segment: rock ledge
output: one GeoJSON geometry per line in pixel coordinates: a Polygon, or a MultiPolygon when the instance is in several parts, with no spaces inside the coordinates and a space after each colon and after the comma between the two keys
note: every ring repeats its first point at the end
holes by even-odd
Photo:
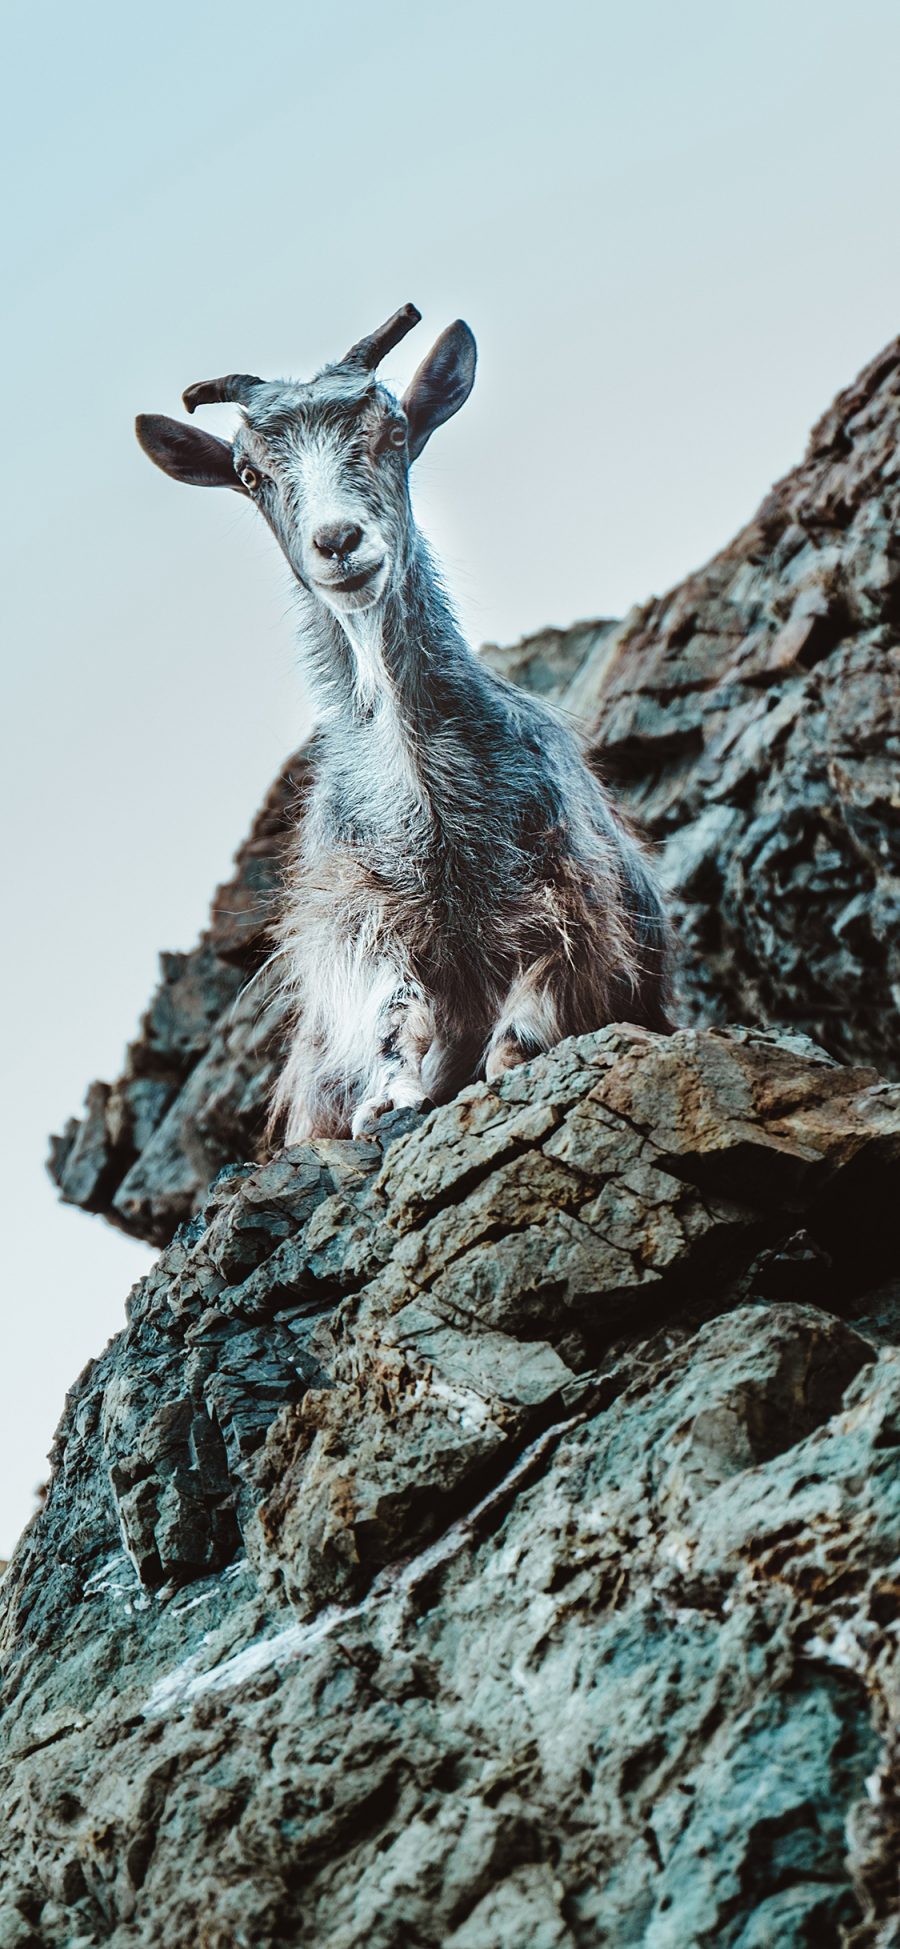
{"type": "Polygon", "coordinates": [[[48,1503],[25,1535],[5,1583],[1,1946],[138,1946],[366,1949],[720,1945],[889,1944],[895,1870],[900,1381],[897,1233],[900,1087],[835,1063],[803,1038],[749,1030],[682,1032],[670,1039],[619,1027],[578,1039],[375,1144],[312,1144],[226,1172],[129,1301],[129,1325],[73,1388],[58,1436],[48,1503]]]}

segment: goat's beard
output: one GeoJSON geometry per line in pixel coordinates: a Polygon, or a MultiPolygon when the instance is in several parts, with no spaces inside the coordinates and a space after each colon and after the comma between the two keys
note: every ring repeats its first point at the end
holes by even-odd
{"type": "Polygon", "coordinates": [[[384,662],[384,638],[380,599],[369,603],[362,609],[335,613],[352,652],[355,671],[354,692],[357,703],[368,708],[374,707],[385,696],[386,674],[384,662]]]}

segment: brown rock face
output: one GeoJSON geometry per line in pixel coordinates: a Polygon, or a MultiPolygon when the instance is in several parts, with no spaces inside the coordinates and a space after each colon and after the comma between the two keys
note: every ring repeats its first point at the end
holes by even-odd
{"type": "Polygon", "coordinates": [[[574,679],[565,701],[593,727],[598,763],[626,784],[631,803],[663,847],[664,870],[681,928],[684,1001],[696,1021],[739,1019],[800,1027],[845,1061],[871,1060],[892,1076],[900,1069],[900,343],[895,341],[838,400],[814,430],[805,462],[774,488],[749,526],[707,568],[629,619],[574,679]]]}
{"type": "Polygon", "coordinates": [[[814,433],[808,458],[710,567],[624,622],[545,632],[493,657],[509,673],[582,717],[599,763],[656,837],[681,926],[682,1029],[669,1039],[619,1024],[577,1039],[428,1115],[384,1119],[378,1143],[317,1142],[260,1158],[263,1109],[283,1030],[263,962],[285,839],[301,809],[309,758],[295,756],[274,788],[194,953],[171,957],[119,1082],[92,1086],[85,1118],[55,1142],[53,1169],[65,1197],[165,1246],[128,1301],[128,1325],[72,1387],[56,1439],[49,1492],[4,1577],[0,1610],[0,1949],[620,1949],[897,1949],[900,1821],[900,1084],[898,1072],[898,742],[900,341],[842,397],[814,433]]]}

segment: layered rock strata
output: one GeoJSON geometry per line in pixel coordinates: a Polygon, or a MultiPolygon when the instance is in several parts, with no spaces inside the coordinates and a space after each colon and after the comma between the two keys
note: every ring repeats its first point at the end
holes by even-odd
{"type": "Polygon", "coordinates": [[[4,1949],[253,1945],[253,1949],[643,1945],[650,1949],[890,1943],[896,1857],[900,1482],[899,1087],[837,1064],[802,1039],[757,1032],[607,1030],[575,1041],[374,1145],[314,1143],[227,1173],[130,1299],[128,1327],[73,1388],[57,1440],[49,1499],[17,1551],[5,1592],[0,1942],[4,1949]]]}

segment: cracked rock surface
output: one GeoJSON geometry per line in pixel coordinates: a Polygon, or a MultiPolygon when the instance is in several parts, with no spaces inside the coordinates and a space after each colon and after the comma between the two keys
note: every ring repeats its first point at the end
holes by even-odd
{"type": "Polygon", "coordinates": [[[58,1435],[48,1502],[24,1536],[3,1585],[0,1949],[130,1949],[163,1942],[175,1949],[594,1949],[595,1945],[886,1949],[896,1943],[900,1548],[900,1087],[782,1031],[688,1029],[669,1039],[618,1027],[577,1039],[419,1121],[403,1112],[376,1143],[314,1143],[227,1170],[128,1301],[129,1325],[72,1388],[58,1435]]]}

